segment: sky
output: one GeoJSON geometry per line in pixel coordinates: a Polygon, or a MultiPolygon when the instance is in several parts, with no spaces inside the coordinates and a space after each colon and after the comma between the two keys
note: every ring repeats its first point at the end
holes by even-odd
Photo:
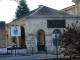
{"type": "MultiPolygon", "coordinates": [[[[30,10],[30,11],[35,9],[38,8],[39,5],[43,5],[54,9],[58,10],[68,7],[72,5],[73,5],[75,4],[71,1],[73,0],[26,0],[28,7],[30,10]]],[[[15,17],[15,12],[18,5],[18,2],[15,1],[21,1],[19,0],[14,1],[16,0],[0,0],[0,21],[5,21],[5,23],[8,23],[12,21],[15,17]]]]}

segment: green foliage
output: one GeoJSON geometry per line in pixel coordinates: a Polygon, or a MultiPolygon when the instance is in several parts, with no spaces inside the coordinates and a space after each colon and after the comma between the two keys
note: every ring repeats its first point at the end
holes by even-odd
{"type": "Polygon", "coordinates": [[[25,0],[21,0],[19,3],[19,4],[16,10],[15,15],[16,19],[21,17],[27,13],[29,12],[29,8],[28,8],[25,0]]]}

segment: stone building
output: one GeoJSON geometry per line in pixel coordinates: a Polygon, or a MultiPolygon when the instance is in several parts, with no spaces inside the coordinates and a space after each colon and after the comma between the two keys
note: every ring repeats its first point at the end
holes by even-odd
{"type": "MultiPolygon", "coordinates": [[[[80,13],[80,9],[79,11],[80,3],[79,5],[80,1],[78,0],[73,0],[74,3],[75,1],[75,5],[65,8],[59,11],[60,10],[56,10],[52,8],[41,5],[39,5],[39,7],[34,10],[31,11],[22,17],[13,21],[6,25],[7,37],[7,47],[10,48],[16,43],[17,47],[25,47],[25,46],[27,47],[26,51],[27,53],[31,53],[32,52],[32,48],[33,48],[33,52],[36,53],[38,53],[40,51],[46,51],[46,49],[48,53],[57,53],[55,52],[56,50],[56,46],[55,48],[56,42],[56,37],[55,39],[54,34],[58,34],[59,35],[63,32],[63,28],[65,29],[67,26],[72,24],[73,23],[77,24],[75,23],[78,22],[80,19],[80,15],[79,17],[80,13]],[[16,38],[16,42],[13,42],[12,38],[10,34],[10,27],[13,25],[17,25],[21,27],[21,36],[17,37],[16,38]]],[[[58,43],[58,47],[60,47],[60,43],[58,40],[59,45],[58,43]]],[[[57,39],[59,40],[59,36],[57,39]]]]}
{"type": "Polygon", "coordinates": [[[7,52],[7,51],[6,45],[7,47],[6,43],[7,45],[6,40],[6,36],[5,25],[5,21],[0,21],[0,54],[6,54],[7,52]]]}
{"type": "Polygon", "coordinates": [[[75,3],[75,5],[70,6],[61,10],[62,11],[66,12],[70,14],[80,16],[80,0],[73,0],[71,1],[75,3]]]}

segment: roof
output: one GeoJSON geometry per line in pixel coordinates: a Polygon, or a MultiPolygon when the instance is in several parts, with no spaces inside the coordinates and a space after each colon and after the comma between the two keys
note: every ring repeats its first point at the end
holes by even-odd
{"type": "Polygon", "coordinates": [[[75,9],[75,5],[74,5],[61,9],[61,11],[66,11],[71,9],[75,9]]]}
{"type": "Polygon", "coordinates": [[[80,18],[80,16],[76,16],[69,14],[66,12],[64,12],[60,10],[58,10],[48,7],[42,5],[42,6],[39,7],[31,11],[20,18],[13,21],[19,20],[23,18],[27,18],[25,17],[30,18],[80,18]]]}
{"type": "Polygon", "coordinates": [[[30,13],[28,13],[24,15],[28,17],[31,16],[29,17],[34,16],[71,16],[71,15],[65,12],[59,10],[53,9],[49,7],[44,6],[40,6],[40,7],[36,9],[29,12],[30,13]]]}

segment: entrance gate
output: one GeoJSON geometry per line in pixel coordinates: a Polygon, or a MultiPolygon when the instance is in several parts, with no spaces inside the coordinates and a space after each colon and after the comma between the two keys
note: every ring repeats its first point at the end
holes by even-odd
{"type": "Polygon", "coordinates": [[[39,30],[37,33],[37,45],[38,51],[45,51],[45,34],[43,30],[39,30]]]}

